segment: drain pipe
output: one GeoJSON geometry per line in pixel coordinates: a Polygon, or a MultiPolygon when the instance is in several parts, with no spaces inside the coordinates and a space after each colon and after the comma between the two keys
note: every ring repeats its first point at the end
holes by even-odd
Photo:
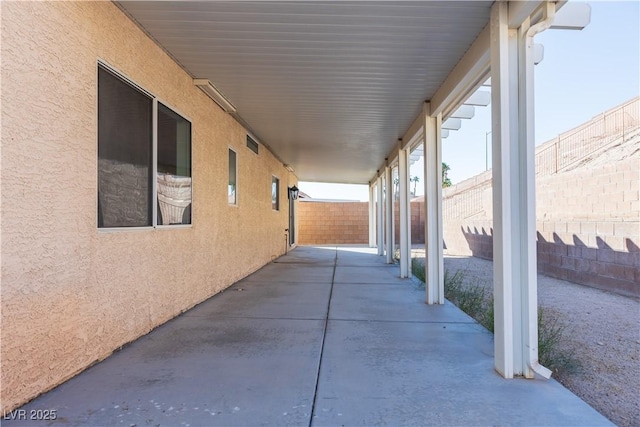
{"type": "MultiPolygon", "coordinates": [[[[529,28],[526,33],[527,41],[527,46],[533,48],[533,37],[539,33],[543,32],[545,30],[550,28],[553,23],[555,17],[556,9],[556,2],[545,2],[542,13],[543,13],[542,20],[529,28]]],[[[533,61],[530,62],[533,64],[533,61]]]]}
{"type": "MultiPolygon", "coordinates": [[[[525,33],[525,42],[524,75],[527,76],[525,85],[526,95],[526,127],[529,138],[534,139],[533,131],[534,127],[534,84],[533,75],[534,69],[533,48],[534,44],[533,40],[535,35],[550,28],[555,17],[556,9],[556,3],[547,1],[543,4],[542,17],[541,21],[530,27],[525,33]]],[[[527,355],[527,364],[529,368],[539,375],[547,379],[551,377],[552,371],[540,364],[536,352],[534,357],[531,351],[526,351],[527,355]]],[[[537,285],[536,283],[535,308],[535,319],[537,328],[537,285]]],[[[538,334],[536,333],[535,345],[538,346],[538,334]]]]}

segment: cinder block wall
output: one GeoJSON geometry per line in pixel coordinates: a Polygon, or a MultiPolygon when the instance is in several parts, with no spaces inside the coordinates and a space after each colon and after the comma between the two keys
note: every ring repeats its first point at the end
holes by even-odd
{"type": "Polygon", "coordinates": [[[463,255],[471,255],[486,259],[493,259],[492,244],[492,201],[491,170],[478,175],[451,187],[443,189],[443,233],[445,250],[450,254],[463,255]]]}
{"type": "Polygon", "coordinates": [[[585,168],[561,174],[542,177],[537,181],[538,201],[537,209],[538,267],[544,274],[625,294],[640,296],[640,204],[639,199],[640,155],[623,161],[606,164],[596,168],[585,168]]]}
{"type": "Polygon", "coordinates": [[[298,204],[298,243],[307,245],[320,244],[368,244],[368,202],[328,202],[300,200],[298,204]]]}
{"type": "MultiPolygon", "coordinates": [[[[555,277],[631,296],[640,296],[640,209],[639,194],[640,172],[640,157],[636,154],[621,160],[601,163],[555,174],[536,177],[538,267],[540,272],[555,277]]],[[[493,259],[492,247],[493,241],[491,172],[488,171],[443,191],[444,241],[448,253],[475,256],[487,259],[493,259]]]]}
{"type": "MultiPolygon", "coordinates": [[[[368,202],[337,202],[305,201],[301,200],[298,211],[299,239],[299,244],[368,244],[368,202]]],[[[424,243],[425,234],[424,199],[420,198],[411,202],[411,240],[412,244],[424,243]]],[[[394,207],[396,220],[399,215],[399,206],[395,202],[394,207]]],[[[395,234],[399,237],[399,222],[395,220],[395,234]]]]}
{"type": "MultiPolygon", "coordinates": [[[[423,244],[425,241],[425,218],[424,197],[420,197],[410,202],[411,216],[411,244],[423,244]]],[[[399,240],[400,231],[399,216],[399,203],[394,203],[394,217],[395,241],[397,246],[399,240]]]]}

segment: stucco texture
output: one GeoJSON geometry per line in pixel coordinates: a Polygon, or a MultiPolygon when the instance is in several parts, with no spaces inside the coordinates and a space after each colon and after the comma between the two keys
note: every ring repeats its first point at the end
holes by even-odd
{"type": "Polygon", "coordinates": [[[10,410],[60,383],[171,318],[216,293],[285,252],[285,230],[288,226],[287,187],[298,181],[263,145],[258,156],[245,147],[246,130],[191,83],[193,79],[111,2],[1,2],[2,44],[1,117],[2,121],[1,184],[2,410],[10,410]],[[97,60],[105,61],[192,122],[193,226],[184,228],[107,231],[97,229],[97,60]],[[228,147],[238,152],[238,206],[227,205],[228,147]],[[271,210],[271,175],[280,177],[281,211],[271,210]]]}

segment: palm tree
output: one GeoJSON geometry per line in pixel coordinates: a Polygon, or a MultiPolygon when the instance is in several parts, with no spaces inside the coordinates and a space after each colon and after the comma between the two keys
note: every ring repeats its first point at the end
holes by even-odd
{"type": "Polygon", "coordinates": [[[442,163],[442,186],[443,188],[450,187],[452,184],[451,179],[447,176],[450,169],[449,165],[447,163],[443,162],[442,163]]]}
{"type": "Polygon", "coordinates": [[[410,178],[410,182],[413,182],[414,184],[413,192],[412,195],[414,196],[416,195],[416,191],[417,183],[418,183],[420,179],[418,176],[413,176],[415,177],[410,178]]]}

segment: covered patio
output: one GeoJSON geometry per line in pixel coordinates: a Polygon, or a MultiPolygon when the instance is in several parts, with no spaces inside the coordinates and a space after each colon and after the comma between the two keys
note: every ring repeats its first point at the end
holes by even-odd
{"type": "MultiPolygon", "coordinates": [[[[274,153],[301,180],[369,185],[369,245],[390,264],[398,250],[400,278],[410,277],[410,248],[409,167],[411,156],[424,156],[426,304],[444,304],[442,205],[442,140],[450,130],[459,128],[462,119],[473,117],[474,107],[492,105],[493,193],[496,315],[495,368],[504,378],[550,376],[551,372],[538,363],[535,212],[534,115],[534,64],[541,60],[541,49],[533,43],[536,34],[551,28],[582,29],[590,20],[589,5],[544,1],[410,2],[282,2],[122,2],[117,4],[196,79],[192,81],[274,153]],[[400,212],[395,219],[393,203],[397,198],[400,212]],[[393,232],[395,221],[400,225],[397,239],[393,232]],[[477,90],[490,84],[491,92],[477,90]]],[[[289,243],[295,246],[295,186],[289,188],[290,208],[289,243]]]]}
{"type": "MultiPolygon", "coordinates": [[[[3,409],[10,411],[58,385],[23,409],[56,409],[59,422],[80,425],[212,424],[371,424],[598,424],[604,420],[553,381],[504,381],[516,377],[549,377],[550,371],[538,363],[533,111],[534,34],[549,28],[581,28],[590,16],[569,2],[530,1],[420,2],[258,2],[144,1],[3,3],[3,94],[4,108],[2,230],[3,409]],[[492,101],[495,339],[445,301],[442,243],[441,162],[442,137],[476,106],[492,101]],[[369,248],[296,248],[298,181],[350,183],[369,186],[369,248]],[[414,152],[424,154],[426,286],[421,290],[410,280],[409,163],[414,152]],[[162,221],[164,173],[183,177],[190,187],[174,219],[162,221]],[[399,199],[399,239],[394,243],[393,199],[399,199]],[[473,95],[490,80],[491,94],[473,95]],[[114,207],[114,219],[104,220],[106,205],[114,207]],[[127,347],[102,363],[89,367],[123,346],[127,347]],[[398,242],[399,268],[393,264],[398,242]]],[[[25,412],[8,412],[8,418],[19,418],[25,412]]]]}
{"type": "MultiPolygon", "coordinates": [[[[199,426],[241,426],[264,425],[282,426],[389,425],[611,425],[609,421],[554,380],[504,380],[493,369],[493,336],[452,304],[425,305],[422,290],[414,279],[398,279],[396,267],[387,264],[368,247],[320,247],[300,247],[131,344],[104,361],[21,408],[27,416],[33,411],[57,408],[57,418],[50,425],[199,426]]],[[[18,420],[21,412],[13,411],[15,420],[2,422],[5,426],[42,425],[42,421],[18,420]]]]}

